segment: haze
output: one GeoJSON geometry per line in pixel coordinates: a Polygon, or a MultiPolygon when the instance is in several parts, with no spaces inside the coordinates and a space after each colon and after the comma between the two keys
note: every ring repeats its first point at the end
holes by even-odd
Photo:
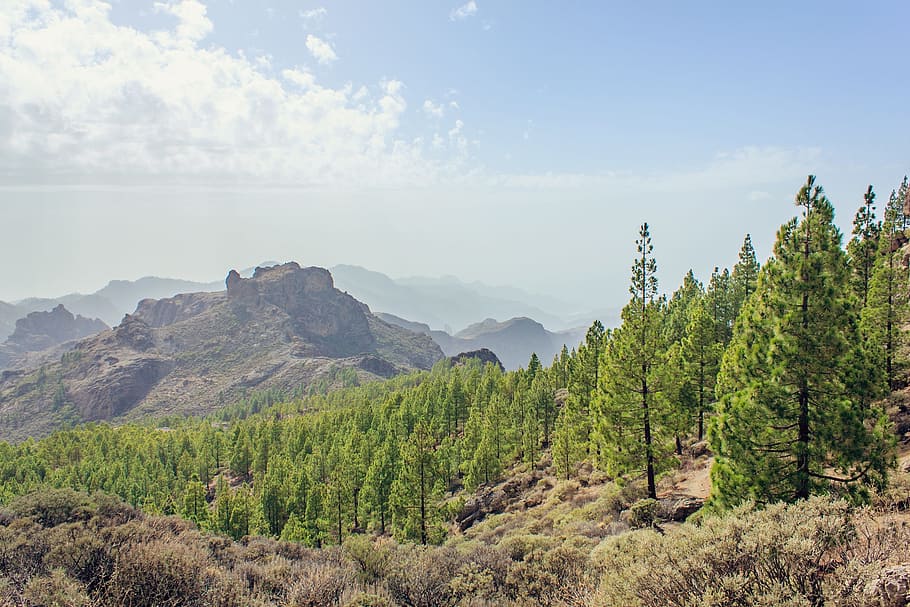
{"type": "Polygon", "coordinates": [[[809,173],[817,174],[838,210],[838,222],[846,234],[870,178],[882,204],[910,166],[907,139],[906,25],[910,9],[903,1],[858,7],[816,3],[664,5],[663,11],[600,3],[485,2],[337,3],[125,2],[12,0],[0,8],[0,255],[4,262],[0,300],[94,291],[112,279],[155,275],[209,281],[270,258],[311,265],[357,264],[395,276],[450,275],[557,296],[575,311],[623,305],[638,224],[650,221],[663,289],[672,290],[690,266],[703,278],[715,265],[732,265],[745,232],[751,231],[760,256],[767,256],[777,227],[795,213],[792,198],[809,173]]]}

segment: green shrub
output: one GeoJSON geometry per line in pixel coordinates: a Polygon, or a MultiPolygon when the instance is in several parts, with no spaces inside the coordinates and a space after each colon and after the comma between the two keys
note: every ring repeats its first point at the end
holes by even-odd
{"type": "Polygon", "coordinates": [[[639,500],[630,506],[629,511],[629,523],[632,528],[639,529],[651,527],[655,526],[658,521],[658,517],[660,506],[659,502],[653,498],[639,500]]]}

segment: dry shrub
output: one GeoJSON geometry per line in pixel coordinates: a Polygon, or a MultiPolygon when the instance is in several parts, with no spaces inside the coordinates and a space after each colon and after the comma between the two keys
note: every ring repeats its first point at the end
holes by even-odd
{"type": "Polygon", "coordinates": [[[572,480],[563,480],[558,483],[552,492],[552,498],[560,502],[570,501],[580,489],[580,485],[578,481],[572,480]]]}
{"type": "Polygon", "coordinates": [[[320,607],[339,604],[342,596],[354,582],[355,572],[352,565],[346,562],[314,562],[310,561],[295,569],[296,580],[288,588],[286,606],[291,607],[320,607]]]}
{"type": "Polygon", "coordinates": [[[104,591],[104,603],[110,605],[129,605],[133,607],[190,606],[206,604],[206,591],[210,576],[207,570],[205,555],[195,547],[175,540],[155,540],[147,543],[135,544],[120,553],[113,574],[104,591]]]}
{"type": "Polygon", "coordinates": [[[487,601],[492,602],[499,602],[506,597],[506,586],[508,573],[511,561],[505,552],[497,548],[481,544],[472,546],[463,555],[463,563],[455,573],[450,583],[452,591],[462,604],[471,602],[475,603],[487,601]]]}
{"type": "Polygon", "coordinates": [[[279,556],[262,557],[257,561],[245,561],[238,564],[233,571],[242,582],[246,590],[251,594],[265,597],[271,600],[284,600],[288,588],[295,578],[297,572],[289,560],[279,556]]]}
{"type": "Polygon", "coordinates": [[[531,553],[537,551],[544,552],[556,546],[558,542],[555,538],[539,535],[517,535],[506,538],[500,545],[501,549],[514,561],[522,561],[531,553]]]}
{"type": "Polygon", "coordinates": [[[86,586],[88,592],[93,592],[104,585],[112,574],[116,559],[108,543],[104,541],[100,535],[82,525],[69,523],[58,526],[47,532],[48,543],[51,547],[45,558],[45,563],[50,568],[62,568],[68,575],[86,586]]]}
{"type": "Polygon", "coordinates": [[[351,599],[344,603],[344,607],[396,607],[391,598],[382,594],[362,592],[357,592],[351,599]]]}
{"type": "Polygon", "coordinates": [[[450,547],[431,548],[416,546],[398,546],[389,562],[389,571],[386,581],[390,593],[396,602],[412,607],[445,607],[457,604],[458,598],[451,587],[450,582],[464,561],[455,549],[450,547]]]}
{"type": "Polygon", "coordinates": [[[92,603],[84,587],[79,583],[67,577],[66,573],[59,569],[55,569],[46,576],[32,578],[28,583],[23,594],[24,604],[29,606],[68,607],[90,607],[92,603]]]}
{"type": "Polygon", "coordinates": [[[67,489],[46,489],[28,494],[15,499],[5,508],[8,512],[17,517],[31,519],[43,527],[52,527],[67,522],[88,520],[97,511],[97,506],[86,494],[67,489]]]}
{"type": "Polygon", "coordinates": [[[595,551],[594,558],[599,569],[606,572],[594,604],[631,606],[752,605],[810,605],[822,600],[822,583],[825,575],[838,565],[838,556],[855,536],[851,507],[845,502],[814,498],[794,506],[774,505],[760,511],[746,505],[723,517],[705,519],[700,527],[685,524],[666,537],[647,530],[607,540],[595,551]]]}
{"type": "Polygon", "coordinates": [[[375,582],[386,575],[387,565],[394,545],[393,541],[387,538],[374,538],[364,535],[352,535],[345,539],[343,548],[345,555],[358,567],[361,580],[367,584],[375,582]]]}

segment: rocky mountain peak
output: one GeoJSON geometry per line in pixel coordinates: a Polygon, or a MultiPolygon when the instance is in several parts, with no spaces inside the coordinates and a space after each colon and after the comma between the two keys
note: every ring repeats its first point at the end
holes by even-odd
{"type": "Polygon", "coordinates": [[[78,339],[109,329],[105,323],[97,319],[89,319],[82,316],[75,316],[60,303],[51,310],[43,312],[32,312],[25,317],[17,320],[15,330],[8,340],[7,344],[25,352],[37,351],[49,348],[59,344],[78,339]]]}

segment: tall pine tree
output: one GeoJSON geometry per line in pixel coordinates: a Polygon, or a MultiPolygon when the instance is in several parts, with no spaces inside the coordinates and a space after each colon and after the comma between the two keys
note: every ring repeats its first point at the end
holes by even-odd
{"type": "Polygon", "coordinates": [[[886,380],[891,389],[898,388],[898,376],[905,363],[906,332],[905,327],[908,317],[908,283],[907,270],[904,266],[900,246],[905,239],[902,202],[897,192],[892,192],[887,206],[879,240],[879,244],[870,282],[867,300],[862,315],[862,326],[864,335],[869,340],[872,352],[884,367],[886,380]]]}
{"type": "Polygon", "coordinates": [[[602,441],[601,455],[611,472],[617,474],[640,470],[646,476],[648,496],[656,499],[656,476],[664,467],[673,448],[669,447],[666,423],[667,407],[662,394],[665,382],[666,347],[663,323],[666,309],[665,299],[658,297],[657,267],[648,226],[643,224],[636,242],[638,254],[633,266],[630,289],[631,299],[622,312],[622,326],[614,331],[605,354],[602,374],[603,394],[595,401],[598,432],[602,441]]]}
{"type": "Polygon", "coordinates": [[[744,309],[733,341],[724,356],[718,381],[719,413],[712,424],[711,441],[716,458],[712,473],[714,500],[727,507],[749,498],[761,502],[802,499],[836,486],[861,496],[865,485],[881,485],[885,480],[890,456],[887,423],[869,406],[878,386],[875,367],[870,365],[858,330],[859,318],[856,298],[849,286],[849,271],[839,232],[833,222],[833,208],[811,175],[795,199],[803,214],[780,227],[772,258],[760,273],[757,290],[744,309]]]}
{"type": "Polygon", "coordinates": [[[743,305],[755,290],[760,266],[752,242],[750,234],[746,234],[739,256],[739,260],[733,269],[732,275],[733,291],[732,316],[734,321],[739,314],[743,305]]]}
{"type": "Polygon", "coordinates": [[[864,196],[864,202],[855,215],[853,223],[853,237],[847,247],[851,268],[851,283],[863,306],[867,304],[867,299],[876,257],[879,247],[879,237],[881,232],[882,224],[876,220],[875,209],[875,194],[870,184],[864,196]]]}

